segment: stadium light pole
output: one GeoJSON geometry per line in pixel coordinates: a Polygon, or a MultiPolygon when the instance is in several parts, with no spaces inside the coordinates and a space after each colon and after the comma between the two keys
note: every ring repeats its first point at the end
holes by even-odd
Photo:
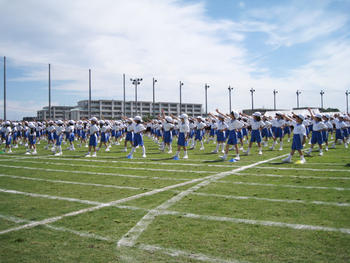
{"type": "Polygon", "coordinates": [[[123,115],[126,116],[126,107],[125,102],[126,104],[125,100],[126,102],[125,87],[125,74],[123,74],[123,115]]]}
{"type": "Polygon", "coordinates": [[[182,86],[185,84],[181,81],[179,81],[179,85],[180,97],[180,103],[179,107],[180,105],[179,114],[181,114],[182,108],[182,86]]]}
{"type": "Polygon", "coordinates": [[[234,88],[230,86],[228,87],[229,95],[229,110],[230,114],[232,110],[231,103],[231,92],[233,89],[234,88]]]}
{"type": "Polygon", "coordinates": [[[298,90],[296,91],[297,99],[297,109],[299,109],[299,96],[301,93],[302,92],[298,90]]]}
{"type": "Polygon", "coordinates": [[[278,91],[274,89],[273,91],[274,99],[274,111],[276,111],[276,95],[278,92],[278,91]]]}
{"type": "Polygon", "coordinates": [[[3,76],[4,74],[3,78],[4,76],[4,104],[3,102],[4,106],[3,104],[4,108],[4,120],[5,122],[7,118],[6,113],[6,56],[4,56],[4,65],[3,70],[4,68],[3,76]]]}
{"type": "Polygon", "coordinates": [[[206,112],[206,117],[208,114],[208,108],[207,105],[208,107],[207,102],[207,91],[210,86],[207,84],[205,84],[205,98],[206,112]]]}
{"type": "Polygon", "coordinates": [[[322,90],[320,91],[321,99],[321,109],[323,109],[323,95],[326,93],[322,90]]]}
{"type": "Polygon", "coordinates": [[[348,105],[349,107],[348,102],[348,97],[350,93],[350,92],[348,89],[345,93],[346,97],[346,106],[347,113],[348,115],[349,111],[348,107],[349,109],[348,105]]]}
{"type": "Polygon", "coordinates": [[[135,87],[135,115],[133,116],[136,116],[138,112],[137,101],[137,86],[141,84],[142,78],[133,78],[135,79],[130,79],[130,80],[135,87]]]}
{"type": "Polygon", "coordinates": [[[49,110],[48,108],[49,116],[48,118],[50,121],[51,117],[51,64],[48,64],[48,102],[49,110]]]}
{"type": "Polygon", "coordinates": [[[157,79],[153,78],[152,84],[153,86],[153,103],[152,107],[153,113],[153,117],[155,117],[155,84],[157,81],[157,79]]]}
{"type": "Polygon", "coordinates": [[[91,69],[89,69],[89,97],[88,106],[89,120],[91,117],[91,69]]]}
{"type": "Polygon", "coordinates": [[[252,108],[252,112],[254,109],[254,95],[255,89],[253,88],[250,89],[251,94],[251,98],[252,108]]]}

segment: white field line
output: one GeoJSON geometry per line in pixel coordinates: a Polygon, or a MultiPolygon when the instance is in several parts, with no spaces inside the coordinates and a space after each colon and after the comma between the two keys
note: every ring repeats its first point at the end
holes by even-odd
{"type": "Polygon", "coordinates": [[[335,187],[331,187],[313,186],[302,186],[294,185],[276,184],[265,184],[261,183],[245,182],[240,182],[226,181],[222,181],[216,180],[217,183],[223,183],[228,184],[226,183],[233,184],[241,185],[260,186],[276,187],[287,188],[291,188],[310,189],[328,190],[345,191],[350,191],[350,188],[335,187]]]}
{"type": "MultiPolygon", "coordinates": [[[[113,166],[93,165],[79,164],[75,164],[63,162],[53,162],[35,161],[21,160],[22,163],[41,164],[55,165],[62,166],[71,166],[75,167],[77,166],[93,168],[106,168],[111,169],[132,170],[153,171],[170,172],[174,172],[191,173],[206,174],[215,173],[217,172],[211,171],[204,171],[190,170],[170,169],[166,169],[146,168],[133,167],[113,166]]],[[[9,162],[13,161],[10,159],[8,159],[9,162]]]]}
{"type": "Polygon", "coordinates": [[[114,206],[118,204],[126,202],[140,198],[145,196],[149,196],[175,188],[202,181],[206,178],[197,178],[199,179],[194,179],[190,181],[180,183],[157,189],[143,193],[124,198],[118,200],[92,207],[83,209],[76,211],[71,212],[58,216],[31,223],[1,231],[0,230],[0,235],[15,231],[18,231],[23,229],[32,228],[39,225],[44,225],[52,223],[67,217],[75,216],[81,214],[101,209],[107,207],[114,206]]]}
{"type": "Polygon", "coordinates": [[[267,177],[271,177],[286,178],[290,178],[313,179],[318,179],[335,180],[350,180],[350,177],[335,177],[317,176],[307,176],[297,175],[293,175],[269,174],[263,174],[245,173],[236,173],[236,175],[244,176],[248,176],[267,177]]]}
{"type": "Polygon", "coordinates": [[[311,168],[291,167],[270,167],[264,166],[266,167],[259,167],[259,169],[263,169],[278,170],[292,170],[307,171],[311,171],[328,172],[350,172],[350,169],[317,169],[311,168]]]}
{"type": "MultiPolygon", "coordinates": [[[[71,233],[77,235],[81,237],[90,238],[100,240],[107,241],[111,242],[112,240],[109,238],[98,235],[80,231],[77,231],[70,229],[62,227],[58,227],[50,225],[44,225],[45,227],[58,231],[71,233]]],[[[0,218],[1,218],[8,221],[18,223],[34,223],[37,221],[33,221],[19,218],[11,216],[8,216],[0,214],[0,218]]]]}
{"type": "Polygon", "coordinates": [[[167,209],[186,196],[197,190],[202,187],[207,185],[214,181],[225,177],[233,173],[239,172],[273,160],[286,156],[287,155],[284,155],[276,157],[263,161],[262,161],[245,166],[229,171],[223,172],[213,175],[205,177],[205,180],[193,186],[186,190],[181,192],[177,195],[166,201],[154,209],[150,210],[142,219],[121,238],[117,243],[117,247],[124,246],[134,246],[138,238],[147,228],[161,212],[167,209]]]}
{"type": "MultiPolygon", "coordinates": [[[[82,156],[71,156],[67,157],[63,156],[59,157],[56,158],[51,155],[46,155],[48,156],[33,156],[19,157],[18,159],[38,159],[57,160],[62,161],[67,160],[74,161],[91,162],[110,163],[114,163],[137,164],[155,165],[186,166],[194,166],[199,167],[197,166],[212,167],[221,167],[226,168],[241,167],[237,165],[219,165],[211,164],[189,163],[184,163],[188,161],[188,160],[177,161],[167,162],[159,162],[150,160],[149,162],[141,161],[133,161],[136,160],[144,160],[144,158],[134,158],[134,159],[130,161],[114,160],[110,160],[106,158],[108,160],[94,159],[89,159],[85,158],[82,156]],[[80,157],[79,159],[77,158],[68,158],[71,157],[80,157]]],[[[18,156],[11,156],[7,155],[6,157],[13,157],[10,159],[17,159],[17,157],[18,156]]],[[[0,161],[5,160],[7,159],[0,158],[0,161]]],[[[116,158],[112,158],[110,159],[114,159],[116,158]]]]}
{"type": "Polygon", "coordinates": [[[182,250],[168,248],[164,248],[159,246],[143,244],[138,244],[140,245],[135,246],[136,248],[147,251],[152,252],[160,252],[167,255],[174,257],[183,257],[191,259],[205,262],[224,263],[243,263],[243,261],[233,260],[232,259],[228,260],[218,258],[210,256],[205,255],[201,253],[194,253],[182,250]]]}
{"type": "Polygon", "coordinates": [[[309,205],[309,204],[314,205],[324,205],[333,206],[346,207],[350,207],[350,203],[345,203],[329,202],[319,201],[309,200],[311,201],[305,200],[300,200],[282,199],[278,199],[262,198],[250,196],[239,196],[229,195],[213,194],[198,192],[193,192],[192,194],[194,195],[210,197],[215,197],[228,199],[241,200],[252,200],[265,201],[272,202],[291,203],[295,203],[309,205]]]}
{"type": "Polygon", "coordinates": [[[19,169],[38,170],[42,171],[55,172],[61,172],[75,174],[85,174],[100,175],[104,175],[120,177],[125,177],[141,179],[149,179],[162,180],[183,181],[188,181],[192,179],[188,178],[181,178],[161,177],[151,177],[147,176],[129,175],[122,174],[108,173],[97,172],[83,171],[66,170],[58,169],[43,168],[33,167],[24,166],[6,165],[0,164],[0,167],[14,168],[19,169]]]}
{"type": "Polygon", "coordinates": [[[201,215],[189,213],[183,213],[175,211],[169,211],[165,210],[163,211],[159,211],[158,215],[162,214],[167,215],[179,215],[188,218],[204,220],[209,221],[224,222],[241,223],[245,224],[258,225],[276,227],[289,228],[297,230],[325,231],[326,232],[337,232],[346,234],[350,234],[350,228],[342,228],[328,227],[312,225],[298,224],[270,221],[245,219],[217,216],[201,215]]]}
{"type": "Polygon", "coordinates": [[[141,188],[125,186],[111,185],[97,184],[91,183],[77,182],[71,181],[53,180],[40,178],[30,177],[17,176],[4,174],[0,174],[0,177],[6,177],[15,179],[19,179],[36,181],[40,181],[54,183],[71,184],[75,185],[92,186],[108,188],[122,189],[135,190],[140,190],[144,188],[141,188]]]}

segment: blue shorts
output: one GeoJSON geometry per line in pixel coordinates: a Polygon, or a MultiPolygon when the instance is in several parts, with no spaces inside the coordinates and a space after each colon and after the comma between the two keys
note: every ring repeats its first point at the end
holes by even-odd
{"type": "Polygon", "coordinates": [[[248,133],[247,128],[242,128],[242,133],[243,137],[246,136],[248,136],[248,133]]]}
{"type": "Polygon", "coordinates": [[[294,134],[293,137],[292,146],[292,150],[302,150],[303,148],[302,142],[303,136],[302,134],[294,134]]]}
{"type": "Polygon", "coordinates": [[[343,128],[342,131],[343,131],[343,135],[346,139],[349,135],[348,130],[347,128],[343,128]]]}
{"type": "Polygon", "coordinates": [[[261,135],[260,130],[252,130],[250,142],[255,142],[260,143],[261,141],[261,135]]]}
{"type": "Polygon", "coordinates": [[[158,137],[162,137],[162,133],[161,130],[157,130],[156,133],[156,134],[158,137]]]}
{"type": "Polygon", "coordinates": [[[182,132],[180,132],[179,135],[177,144],[179,145],[177,146],[181,146],[186,147],[188,144],[187,140],[185,140],[185,134],[182,132]]]}
{"type": "Polygon", "coordinates": [[[215,129],[211,129],[209,134],[211,137],[215,136],[215,132],[216,130],[215,129]]]}
{"type": "Polygon", "coordinates": [[[218,130],[217,133],[217,142],[225,142],[225,138],[226,140],[225,136],[225,132],[220,130],[218,130]]]}
{"type": "Polygon", "coordinates": [[[275,127],[274,137],[277,138],[283,138],[283,131],[281,127],[275,127]]]}
{"type": "Polygon", "coordinates": [[[97,144],[97,136],[98,135],[94,134],[90,136],[89,141],[89,146],[95,146],[96,148],[97,144]]]}
{"type": "Polygon", "coordinates": [[[10,145],[12,140],[12,136],[6,136],[6,145],[10,145]]]}
{"type": "Polygon", "coordinates": [[[195,140],[197,140],[201,141],[202,139],[202,131],[198,129],[197,129],[195,133],[195,140]]]}
{"type": "Polygon", "coordinates": [[[317,143],[321,145],[323,142],[322,134],[321,131],[313,131],[312,134],[311,140],[311,144],[315,144],[317,143]]]}
{"type": "Polygon", "coordinates": [[[81,136],[82,139],[86,139],[86,132],[84,131],[82,131],[81,136]]]}
{"type": "Polygon", "coordinates": [[[105,143],[105,142],[109,141],[107,139],[107,134],[104,132],[102,132],[101,135],[101,142],[105,143]]]}
{"type": "Polygon", "coordinates": [[[111,132],[112,137],[115,137],[116,136],[116,132],[117,131],[113,130],[111,132]]]}
{"type": "Polygon", "coordinates": [[[29,135],[29,144],[32,145],[36,144],[36,137],[32,135],[29,135]]]}
{"type": "Polygon", "coordinates": [[[56,135],[56,146],[60,146],[62,142],[63,136],[63,134],[59,134],[61,135],[56,135]]]}
{"type": "Polygon", "coordinates": [[[291,131],[289,126],[285,126],[283,130],[284,134],[291,134],[291,131]]]}
{"type": "Polygon", "coordinates": [[[166,131],[164,132],[164,136],[163,140],[164,138],[164,143],[172,143],[172,135],[171,131],[166,131]]]}
{"type": "Polygon", "coordinates": [[[69,135],[68,140],[69,138],[69,142],[74,142],[75,135],[74,132],[71,132],[69,135]]]}
{"type": "Polygon", "coordinates": [[[133,136],[134,138],[133,133],[134,132],[127,132],[126,136],[125,141],[131,141],[132,143],[133,140],[133,136]]]}
{"type": "Polygon", "coordinates": [[[323,130],[322,133],[322,138],[324,142],[328,142],[328,131],[323,130]]]}
{"type": "Polygon", "coordinates": [[[144,145],[143,140],[142,134],[136,133],[135,132],[134,137],[133,145],[134,147],[138,146],[142,146],[144,145]]]}
{"type": "Polygon", "coordinates": [[[242,133],[242,131],[238,131],[236,132],[237,136],[238,139],[242,139],[243,138],[242,133]]]}
{"type": "Polygon", "coordinates": [[[236,145],[237,143],[237,135],[235,130],[230,130],[228,133],[228,139],[227,144],[230,145],[236,145]]]}
{"type": "Polygon", "coordinates": [[[195,130],[191,129],[189,134],[189,138],[193,138],[194,134],[195,134],[195,130]]]}
{"type": "Polygon", "coordinates": [[[343,136],[342,130],[340,129],[336,129],[336,140],[341,139],[342,141],[344,137],[343,136]]]}
{"type": "Polygon", "coordinates": [[[267,128],[263,128],[261,134],[261,135],[264,139],[266,137],[267,139],[268,135],[268,129],[267,128]]]}

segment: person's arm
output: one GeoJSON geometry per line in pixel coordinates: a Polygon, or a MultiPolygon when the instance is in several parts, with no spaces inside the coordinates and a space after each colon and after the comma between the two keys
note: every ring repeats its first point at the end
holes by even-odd
{"type": "Polygon", "coordinates": [[[309,107],[308,110],[312,119],[315,119],[315,117],[313,113],[309,107]]]}

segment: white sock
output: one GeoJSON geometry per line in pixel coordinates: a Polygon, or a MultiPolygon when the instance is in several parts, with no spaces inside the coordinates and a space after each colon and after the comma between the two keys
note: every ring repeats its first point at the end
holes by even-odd
{"type": "Polygon", "coordinates": [[[142,146],[143,155],[147,154],[146,153],[146,151],[145,146],[142,146]]]}

